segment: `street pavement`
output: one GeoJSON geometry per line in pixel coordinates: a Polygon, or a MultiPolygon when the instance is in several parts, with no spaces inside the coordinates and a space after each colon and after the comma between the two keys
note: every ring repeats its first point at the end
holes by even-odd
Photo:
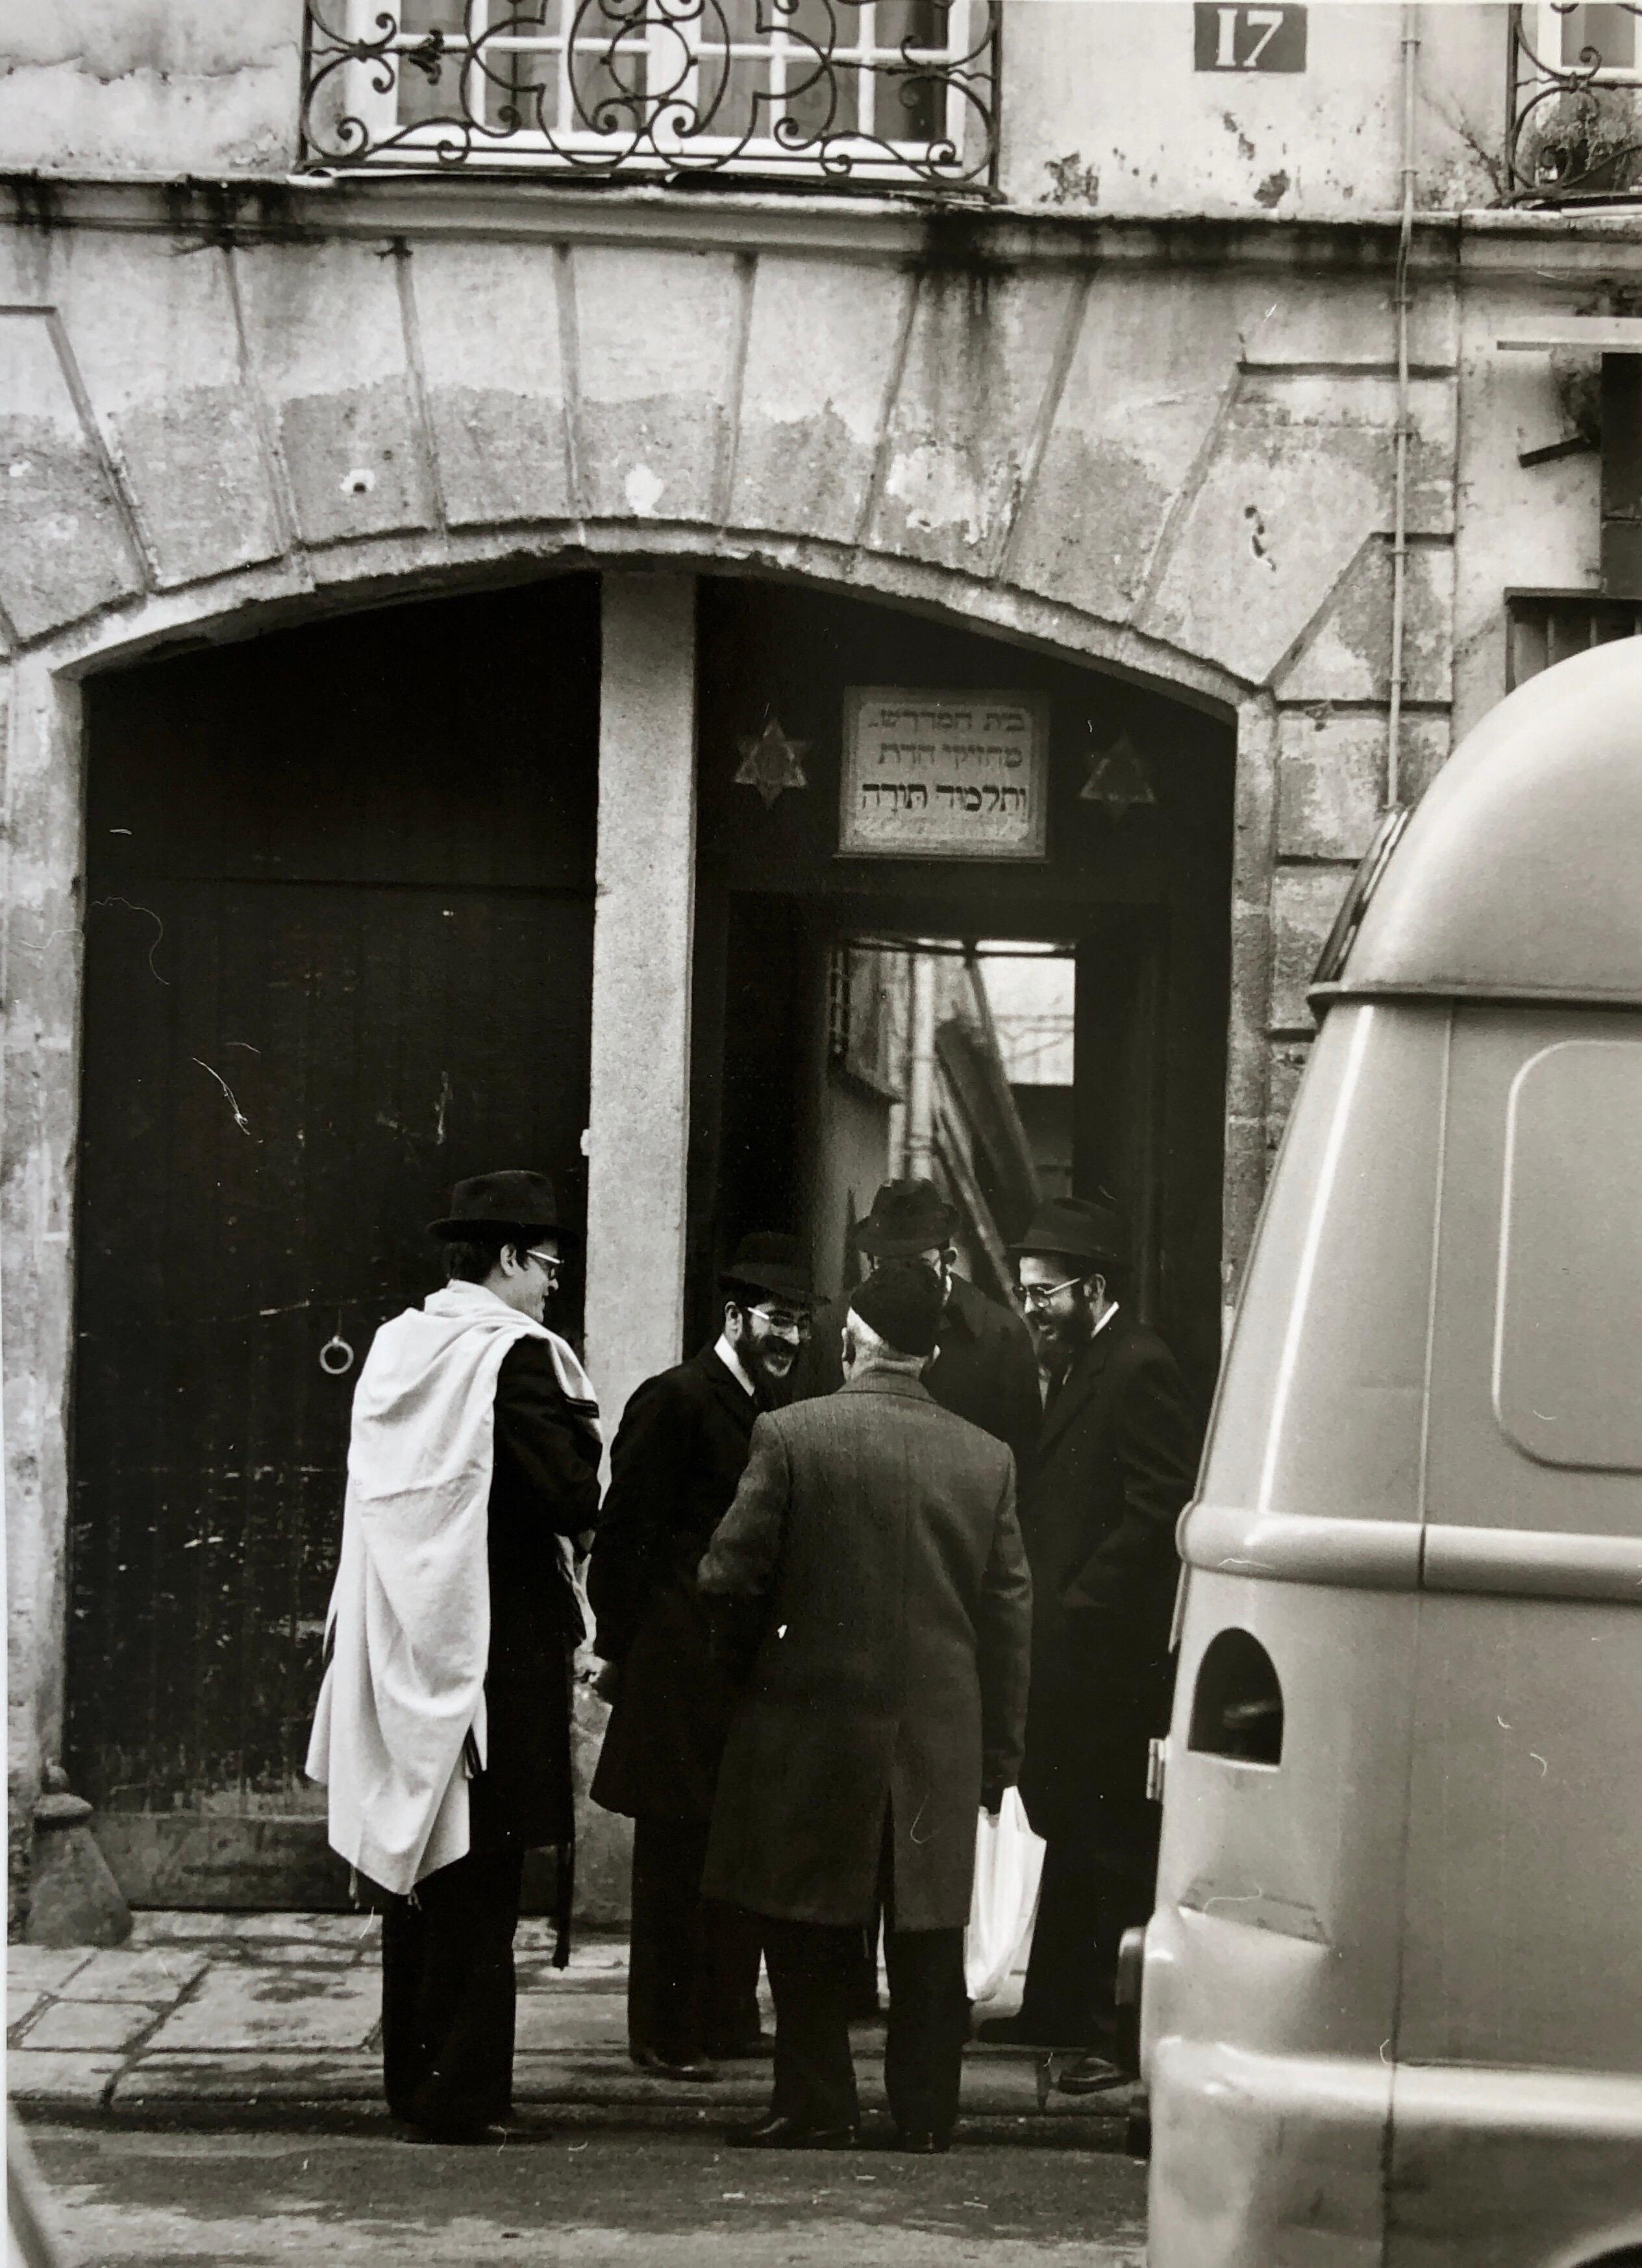
{"type": "Polygon", "coordinates": [[[1145,2169],[1099,2141],[1095,2122],[1062,2122],[961,2145],[944,2158],[909,2159],[884,2151],[751,2155],[726,2148],[710,2124],[692,2134],[540,2118],[532,2113],[503,2146],[466,2150],[410,2144],[377,2133],[180,2132],[111,2123],[35,2125],[33,2139],[70,2268],[178,2268],[205,2262],[237,2268],[455,2268],[518,2261],[523,2268],[588,2268],[624,2258],[658,2268],[1143,2268],[1145,2169]]]}
{"type": "MultiPolygon", "coordinates": [[[[139,1914],[130,1944],[116,1950],[8,1948],[8,2086],[11,2099],[26,2113],[116,2122],[177,2119],[192,2125],[348,2127],[380,2117],[379,1926],[369,1915],[169,1913],[139,1914]]],[[[636,2070],[625,2052],[626,1940],[583,1934],[566,1972],[550,1966],[549,1926],[529,1918],[520,1924],[515,2098],[521,2110],[680,2124],[691,2132],[763,2106],[769,2096],[768,2063],[732,2062],[710,2086],[659,2079],[636,2070]]],[[[963,2113],[971,2123],[1121,2142],[1134,2091],[1075,2100],[1053,2090],[1053,2070],[1030,2053],[976,2048],[966,2058],[963,2113]]],[[[867,2028],[856,2036],[865,2107],[882,2110],[882,2029],[867,2028]]],[[[1005,2012],[1018,1995],[1019,1979],[987,2012],[1005,2012]]]]}
{"type": "Polygon", "coordinates": [[[970,2049],[959,2144],[947,2156],[913,2160],[891,2150],[881,2081],[882,2028],[860,2027],[855,2036],[868,2137],[860,2152],[748,2154],[728,2146],[727,2132],[768,2102],[769,2063],[740,2061],[708,2087],[659,2080],[637,2071],[625,2054],[625,1940],[584,1935],[567,1972],[551,1968],[546,1925],[520,1925],[517,2115],[504,2143],[465,2149],[410,2140],[389,2121],[380,2101],[378,1927],[365,1916],[145,1914],[118,1951],[9,1948],[7,2086],[31,2133],[68,2268],[173,2268],[203,2261],[245,2268],[324,2262],[327,2268],[452,2268],[517,2259],[555,2268],[626,2257],[664,2268],[1015,2268],[1060,2258],[1087,2268],[1142,2268],[1145,2168],[1123,2154],[1131,2092],[1076,2101],[1053,2089],[1054,2067],[1023,2051],[970,2049]]]}

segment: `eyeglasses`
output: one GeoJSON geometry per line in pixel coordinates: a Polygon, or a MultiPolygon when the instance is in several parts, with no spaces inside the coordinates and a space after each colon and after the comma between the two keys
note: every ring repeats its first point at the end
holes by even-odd
{"type": "Polygon", "coordinates": [[[774,1334],[784,1337],[796,1337],[802,1342],[811,1336],[811,1317],[806,1314],[798,1314],[788,1310],[761,1306],[747,1311],[761,1317],[774,1334]]]}
{"type": "Polygon", "coordinates": [[[548,1277],[549,1288],[556,1287],[562,1275],[562,1263],[557,1256],[529,1248],[525,1256],[529,1259],[535,1261],[544,1270],[548,1277]]]}
{"type": "Polygon", "coordinates": [[[1042,1310],[1060,1294],[1084,1279],[1075,1276],[1055,1284],[1023,1285],[1019,1287],[1018,1297],[1021,1306],[1027,1309],[1042,1310]]]}

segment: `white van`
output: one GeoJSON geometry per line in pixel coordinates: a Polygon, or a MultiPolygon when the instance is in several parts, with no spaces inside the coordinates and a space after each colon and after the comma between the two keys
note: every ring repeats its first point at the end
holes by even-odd
{"type": "Polygon", "coordinates": [[[1642,2261],[1642,640],[1625,639],[1554,667],[1511,696],[1463,743],[1400,836],[1391,827],[1359,874],[1314,999],[1323,1019],[1266,1203],[1211,1429],[1199,1495],[1182,1521],[1183,1585],[1175,1710],[1161,1756],[1164,1819],[1156,1914],[1126,1953],[1152,2107],[1150,2268],[1608,2268],[1642,2261]]]}

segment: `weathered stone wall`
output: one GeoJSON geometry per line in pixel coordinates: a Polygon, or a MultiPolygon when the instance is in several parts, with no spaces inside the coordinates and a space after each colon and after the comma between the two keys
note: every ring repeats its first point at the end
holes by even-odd
{"type": "Polygon", "coordinates": [[[295,158],[303,10],[297,0],[0,0],[0,170],[178,178],[231,172],[285,172],[295,158]]]}
{"type": "Polygon", "coordinates": [[[1599,584],[1601,456],[1590,430],[1578,453],[1525,467],[1520,454],[1581,436],[1580,419],[1596,392],[1600,356],[1497,351],[1501,326],[1541,313],[1610,314],[1633,311],[1641,264],[1636,215],[1617,214],[1590,223],[1559,246],[1557,259],[1526,276],[1512,259],[1502,216],[1474,221],[1465,247],[1461,354],[1462,391],[1454,658],[1456,739],[1470,729],[1506,689],[1506,618],[1500,595],[1507,590],[1596,591],[1599,584]]]}

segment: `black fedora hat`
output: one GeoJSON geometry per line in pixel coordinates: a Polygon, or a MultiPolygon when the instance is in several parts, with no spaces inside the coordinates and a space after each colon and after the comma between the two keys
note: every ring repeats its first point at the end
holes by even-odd
{"type": "Polygon", "coordinates": [[[566,1232],[559,1218],[554,1185],[549,1176],[526,1170],[500,1170],[460,1180],[452,1189],[450,1215],[429,1225],[431,1233],[438,1238],[455,1239],[512,1229],[528,1234],[566,1232]]]}
{"type": "Polygon", "coordinates": [[[878,1189],[869,1211],[854,1230],[854,1241],[858,1248],[876,1259],[912,1257],[925,1251],[946,1247],[957,1225],[957,1213],[931,1180],[909,1176],[887,1182],[878,1189]]]}
{"type": "Polygon", "coordinates": [[[1106,1269],[1123,1267],[1128,1257],[1127,1226],[1120,1205],[1103,1191],[1096,1199],[1070,1197],[1051,1200],[1038,1208],[1024,1237],[1011,1248],[1014,1255],[1055,1256],[1106,1269]]]}
{"type": "Polygon", "coordinates": [[[743,1238],[720,1278],[720,1288],[729,1294],[744,1289],[762,1292],[806,1308],[814,1304],[813,1280],[807,1256],[799,1238],[775,1233],[756,1233],[743,1238]]]}

